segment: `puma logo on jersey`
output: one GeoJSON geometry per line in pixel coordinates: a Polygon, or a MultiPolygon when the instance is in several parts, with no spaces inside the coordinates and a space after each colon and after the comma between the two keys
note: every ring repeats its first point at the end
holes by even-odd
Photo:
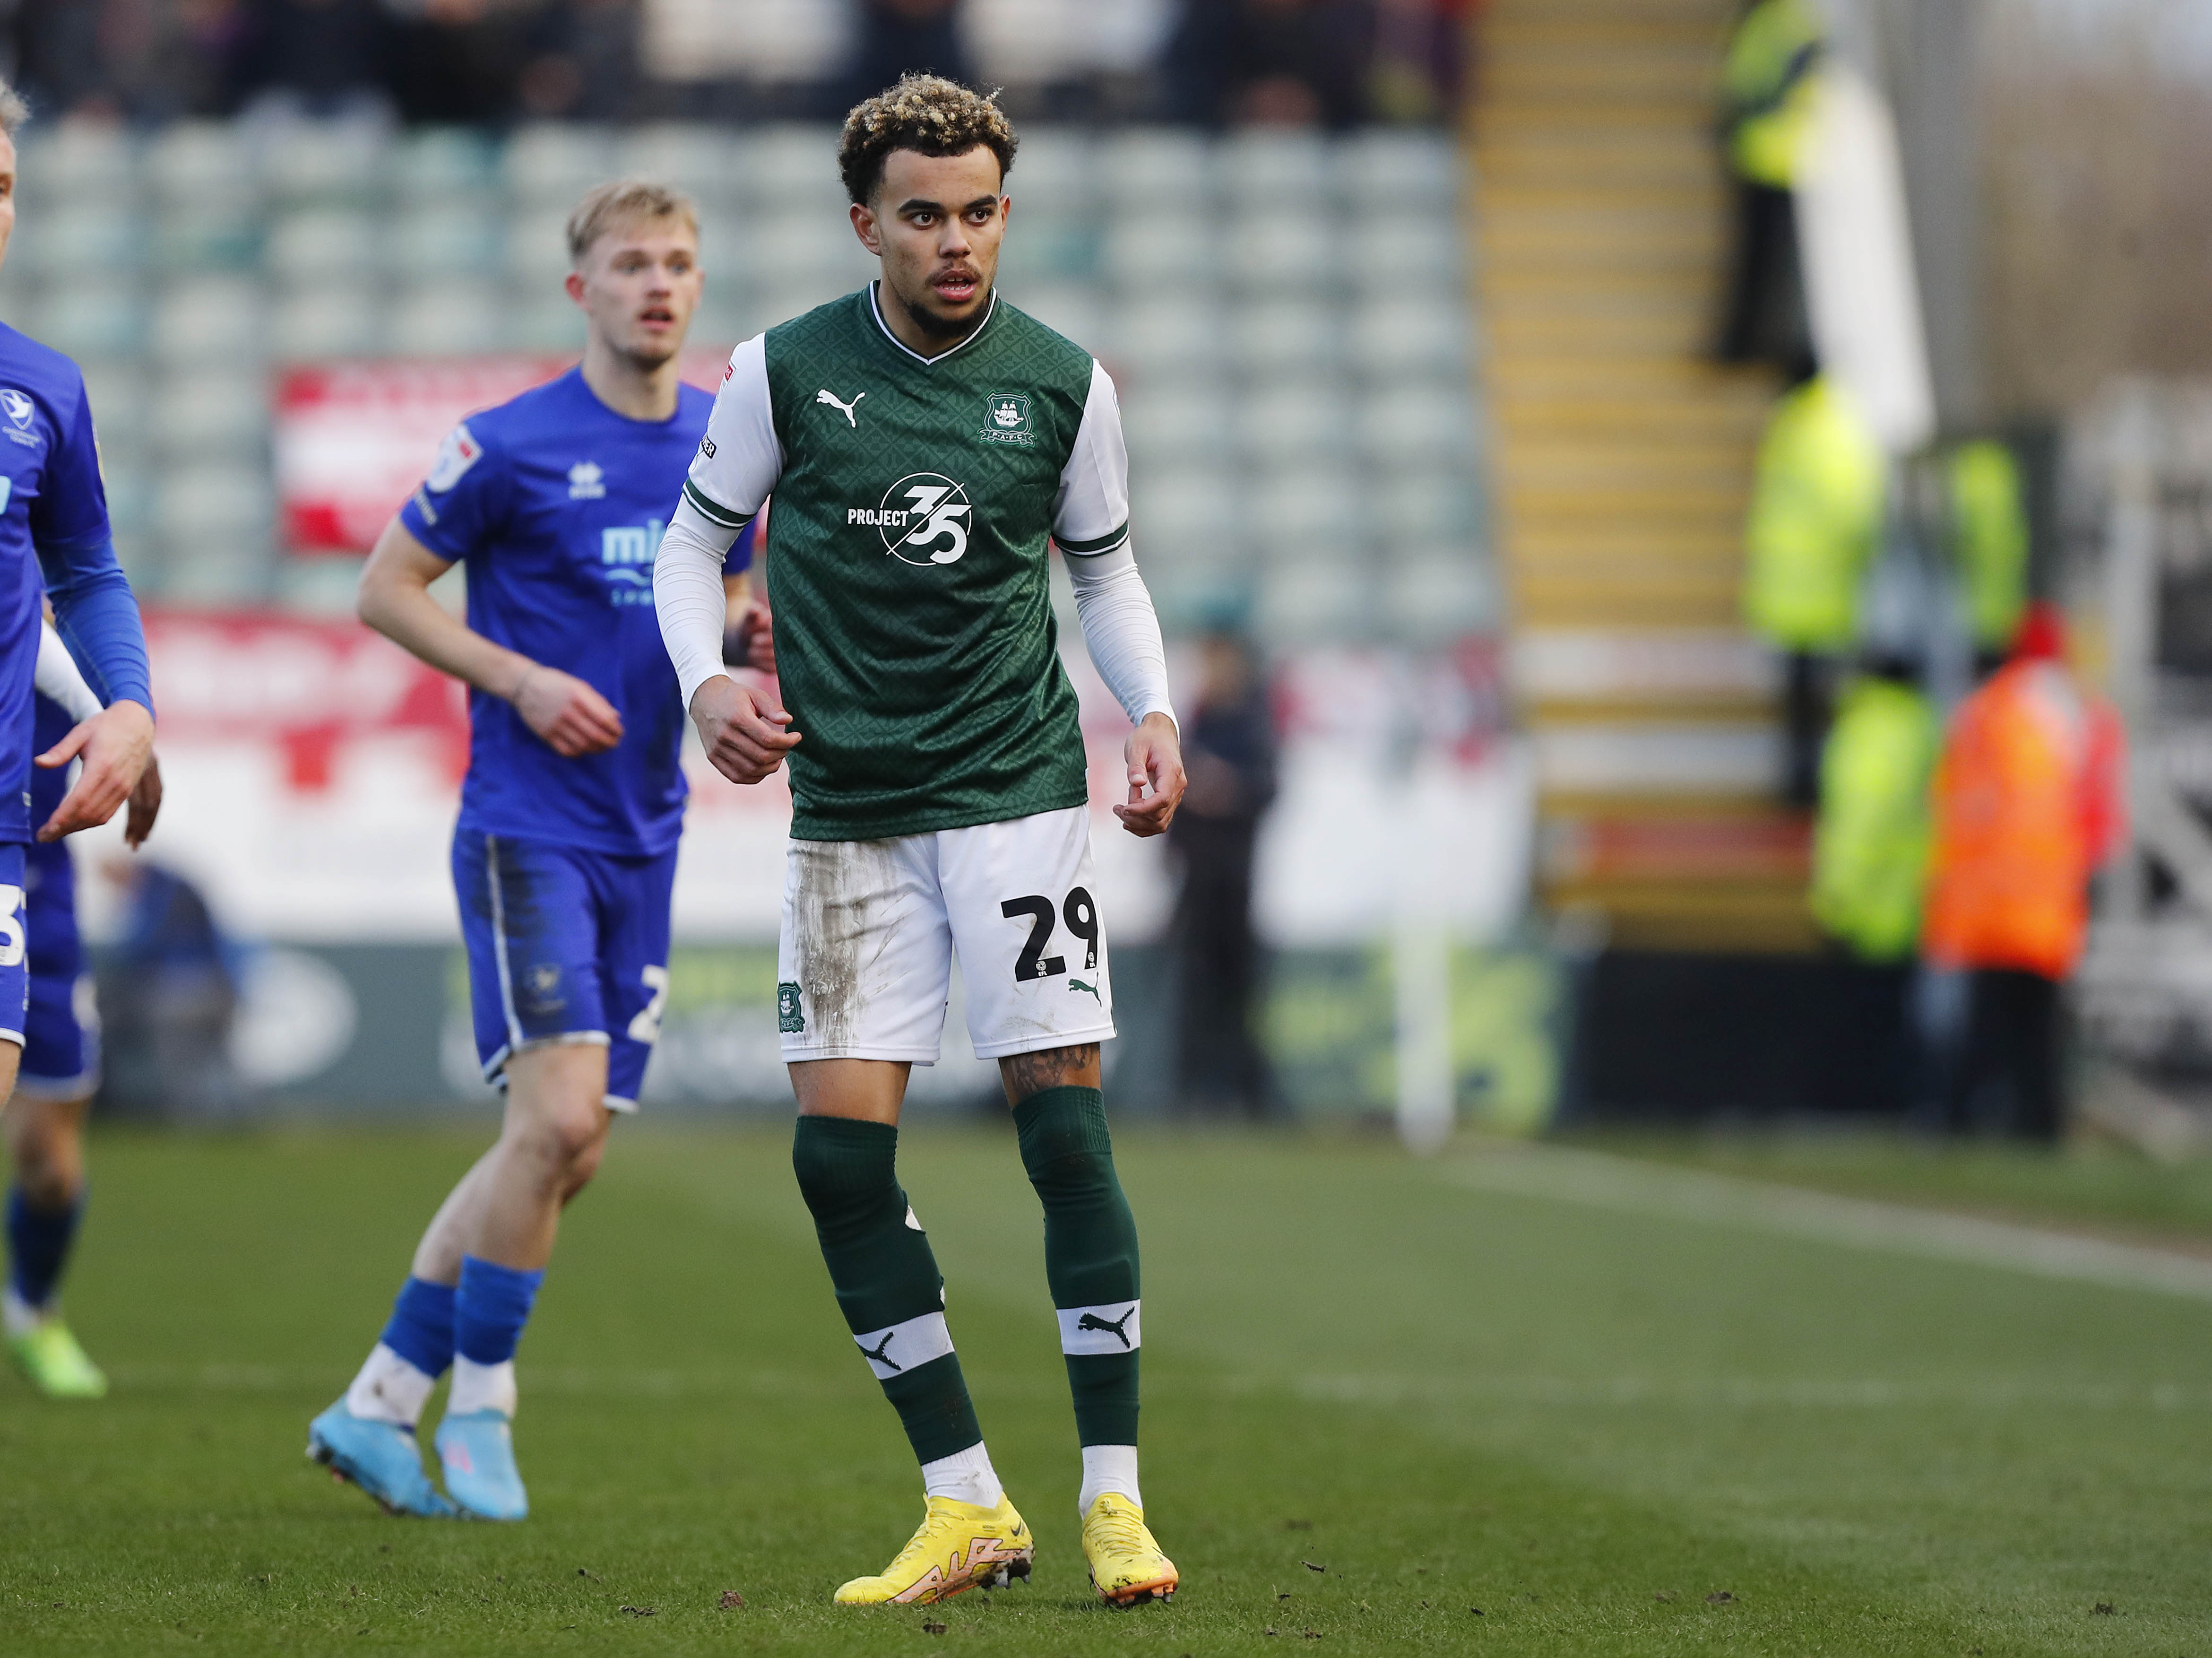
{"type": "Polygon", "coordinates": [[[1076,1324],[1079,1330],[1092,1330],[1110,1332],[1121,1341],[1124,1350],[1132,1346],[1124,1327],[1137,1311],[1133,1306],[1118,1320],[1108,1320],[1093,1313],[1085,1312],[1076,1324]]]}
{"type": "Polygon", "coordinates": [[[1068,980],[1067,988],[1072,991],[1080,991],[1091,994],[1103,1008],[1103,998],[1095,985],[1083,982],[1071,975],[1068,980]]]}
{"type": "Polygon", "coordinates": [[[857,430],[855,410],[858,402],[867,394],[863,391],[848,402],[840,399],[827,389],[819,389],[817,395],[817,405],[827,405],[836,408],[843,413],[853,429],[857,430]]]}

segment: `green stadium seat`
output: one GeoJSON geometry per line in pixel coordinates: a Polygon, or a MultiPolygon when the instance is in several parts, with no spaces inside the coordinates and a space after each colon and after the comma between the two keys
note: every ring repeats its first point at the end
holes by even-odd
{"type": "Polygon", "coordinates": [[[498,187],[497,153],[492,142],[483,133],[467,127],[428,127],[412,132],[400,143],[392,162],[397,192],[404,201],[438,202],[487,192],[498,187]]]}
{"type": "Polygon", "coordinates": [[[507,309],[502,291],[489,283],[446,279],[404,291],[392,306],[386,323],[386,349],[400,356],[443,356],[471,354],[503,349],[507,344],[507,309]]]}
{"type": "Polygon", "coordinates": [[[588,188],[615,175],[614,151],[611,134],[600,128],[579,125],[544,123],[520,127],[508,141],[500,159],[499,171],[510,194],[520,205],[534,209],[557,210],[564,215],[588,188]]]}
{"type": "Polygon", "coordinates": [[[269,410],[265,384],[259,375],[197,369],[170,374],[152,388],[147,401],[147,424],[151,448],[164,462],[199,461],[216,458],[258,463],[262,458],[268,435],[269,410]]]}
{"type": "Polygon", "coordinates": [[[708,216],[731,210],[750,195],[749,169],[744,163],[746,149],[743,141],[712,127],[686,123],[670,123],[643,126],[624,136],[618,143],[615,160],[616,174],[662,184],[688,194],[708,216]]]}
{"type": "Polygon", "coordinates": [[[373,290],[364,286],[340,285],[305,289],[285,295],[276,308],[271,338],[272,351],[280,360],[309,362],[337,357],[372,355],[385,349],[382,310],[373,290]]]}
{"type": "Polygon", "coordinates": [[[1376,381],[1399,381],[1409,376],[1466,383],[1471,340],[1468,313],[1465,302],[1442,292],[1407,296],[1373,296],[1352,314],[1348,360],[1364,375],[1376,381]]]}
{"type": "Polygon", "coordinates": [[[315,206],[273,215],[267,224],[264,263],[268,274],[279,283],[298,288],[374,279],[385,268],[387,245],[380,222],[366,211],[349,206],[315,206]]]}
{"type": "Polygon", "coordinates": [[[1337,308],[1312,298],[1271,298],[1231,307],[1226,318],[1231,362],[1246,376],[1277,376],[1295,373],[1313,375],[1333,372],[1340,354],[1341,342],[1337,308]]]}
{"type": "Polygon", "coordinates": [[[134,283],[92,276],[85,279],[48,283],[33,307],[27,331],[38,339],[74,357],[124,356],[143,349],[147,332],[147,315],[134,283]]]}
{"type": "Polygon", "coordinates": [[[1474,550],[1443,548],[1399,553],[1382,578],[1379,617],[1393,636],[1413,644],[1438,645],[1497,625],[1497,602],[1486,559],[1474,550]]]}
{"type": "Polygon", "coordinates": [[[292,123],[268,134],[260,147],[262,175],[271,198],[294,206],[362,206],[379,200],[387,192],[389,145],[383,130],[371,123],[350,121],[292,123]]]}
{"type": "Polygon", "coordinates": [[[1255,128],[1225,140],[1218,149],[1217,162],[1222,192],[1232,203],[1251,210],[1324,210],[1335,193],[1329,147],[1320,133],[1255,128]]]}
{"type": "Polygon", "coordinates": [[[269,320],[267,294],[260,283],[244,276],[200,276],[171,282],[161,291],[153,308],[149,340],[152,356],[161,363],[176,365],[252,363],[260,359],[269,320]]]}
{"type": "Polygon", "coordinates": [[[506,254],[506,222],[492,201],[482,196],[458,194],[402,208],[386,222],[382,231],[384,265],[396,276],[414,279],[439,275],[493,276],[501,271],[506,254]]]}

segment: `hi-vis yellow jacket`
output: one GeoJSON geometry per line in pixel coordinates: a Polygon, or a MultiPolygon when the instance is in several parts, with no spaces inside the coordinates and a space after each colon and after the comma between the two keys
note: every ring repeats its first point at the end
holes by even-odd
{"type": "Polygon", "coordinates": [[[1811,908],[1821,927],[1862,959],[1877,961],[1905,960],[1917,947],[1931,848],[1930,784],[1941,747],[1941,728],[1933,707],[1917,689],[1890,679],[1858,679],[1845,691],[1821,757],[1820,807],[1814,839],[1811,908]]]}
{"type": "Polygon", "coordinates": [[[1820,375],[1785,395],[1772,411],[1759,446],[1747,537],[1746,616],[1752,629],[1784,649],[1815,652],[1839,650],[1850,643],[1856,630],[1861,581],[1880,538],[1887,492],[1887,460],[1871,430],[1848,393],[1827,376],[1820,375]]]}
{"type": "Polygon", "coordinates": [[[1745,15],[1731,36],[1722,77],[1729,159],[1739,174],[1751,182],[1786,190],[1793,186],[1799,155],[1810,121],[1816,78],[1812,71],[1823,44],[1820,21],[1809,0],[1761,0],[1745,15]]]}

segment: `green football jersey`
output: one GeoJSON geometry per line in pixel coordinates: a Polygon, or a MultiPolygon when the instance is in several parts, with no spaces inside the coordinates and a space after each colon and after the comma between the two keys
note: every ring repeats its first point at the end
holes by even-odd
{"type": "Polygon", "coordinates": [[[773,328],[735,353],[684,494],[702,515],[731,528],[745,523],[770,494],[766,569],[781,690],[800,741],[789,755],[795,838],[828,840],[880,838],[1018,818],[1085,802],[1085,765],[1076,695],[1060,662],[1046,562],[1049,539],[1071,554],[1104,554],[1127,540],[1126,463],[1113,385],[1087,351],[994,296],[981,325],[951,350],[926,358],[899,342],[881,320],[872,286],[773,328]]]}

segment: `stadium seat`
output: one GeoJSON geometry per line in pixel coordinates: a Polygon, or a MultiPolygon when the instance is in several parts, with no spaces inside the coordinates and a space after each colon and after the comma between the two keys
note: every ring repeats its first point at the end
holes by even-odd
{"type": "Polygon", "coordinates": [[[1474,551],[1442,549],[1418,553],[1393,561],[1382,583],[1381,618],[1395,636],[1410,643],[1431,645],[1446,643],[1496,624],[1495,600],[1485,559],[1474,551]]]}
{"type": "Polygon", "coordinates": [[[374,278],[385,268],[387,245],[377,220],[356,208],[325,206],[282,213],[270,217],[266,235],[264,261],[269,276],[292,287],[310,287],[334,281],[359,281],[374,278]]]}
{"type": "Polygon", "coordinates": [[[264,224],[258,201],[249,194],[196,203],[173,203],[155,220],[149,253],[151,265],[168,272],[243,271],[258,268],[262,256],[264,224]]]}
{"type": "Polygon", "coordinates": [[[1346,138],[1339,147],[1335,161],[1340,192],[1348,204],[1401,204],[1449,214],[1455,209],[1460,188],[1460,162],[1450,138],[1443,134],[1377,129],[1346,138]]]}
{"type": "Polygon", "coordinates": [[[1097,183],[1095,147],[1087,137],[1061,127],[1039,127],[1023,135],[1013,172],[1007,177],[1006,188],[1014,203],[1014,222],[1036,214],[1079,218],[1092,211],[1097,183]]]}
{"type": "Polygon", "coordinates": [[[147,375],[141,357],[130,357],[117,358],[80,358],[89,405],[94,414],[104,468],[119,457],[135,460],[146,443],[147,404],[147,375]]]}
{"type": "Polygon", "coordinates": [[[1124,305],[1111,317],[1109,331],[1112,363],[1127,369],[1134,384],[1153,378],[1182,381],[1212,371],[1220,360],[1223,346],[1220,314],[1214,307],[1196,296],[1161,295],[1148,302],[1139,298],[1124,305]]]}
{"type": "Polygon", "coordinates": [[[1187,464],[1172,469],[1152,470],[1133,479],[1133,498],[1141,503],[1141,524],[1133,507],[1133,535],[1141,535],[1146,559],[1161,564],[1218,564],[1237,561],[1249,541],[1242,521],[1242,499],[1233,473],[1187,464]]]}
{"type": "Polygon", "coordinates": [[[1252,539],[1267,558],[1355,557],[1368,531],[1364,495],[1357,475],[1342,465],[1279,460],[1271,468],[1255,472],[1249,494],[1249,514],[1252,539]]]}
{"type": "Polygon", "coordinates": [[[520,293],[533,294],[548,286],[557,286],[571,267],[565,227],[569,210],[563,207],[517,212],[507,220],[504,231],[504,263],[508,279],[520,293]]]}
{"type": "Polygon", "coordinates": [[[1241,132],[1223,143],[1218,153],[1218,167],[1223,194],[1234,204],[1254,210],[1319,210],[1333,194],[1329,147],[1317,132],[1261,128],[1241,132]]]}
{"type": "Polygon", "coordinates": [[[153,308],[150,341],[154,357],[166,364],[180,365],[210,363],[233,365],[258,362],[265,343],[269,320],[267,295],[260,283],[243,276],[197,277],[172,283],[162,291],[153,308]]]}
{"type": "Polygon", "coordinates": [[[393,305],[386,324],[386,349],[401,356],[462,355],[502,349],[507,342],[507,308],[501,291],[489,283],[445,280],[405,291],[393,305]]]}
{"type": "Polygon", "coordinates": [[[499,184],[494,146],[482,132],[465,127],[426,127],[412,132],[402,142],[393,160],[393,178],[401,198],[411,201],[443,201],[491,191],[499,184]]]}
{"type": "Polygon", "coordinates": [[[381,128],[366,121],[304,121],[287,124],[260,135],[260,172],[273,199],[295,206],[361,206],[379,198],[384,192],[387,172],[387,139],[381,128]]]}
{"type": "Polygon", "coordinates": [[[174,557],[212,563],[226,547],[244,546],[266,551],[273,517],[273,499],[266,474],[261,468],[240,464],[175,468],[162,473],[154,489],[153,520],[174,557]]]}
{"type": "MultiPolygon", "coordinates": [[[[503,335],[509,349],[561,355],[580,354],[584,342],[585,323],[582,314],[560,290],[550,288],[540,296],[517,296],[510,301],[503,335]]],[[[701,338],[700,326],[694,325],[694,339],[701,338]]]]}
{"type": "Polygon", "coordinates": [[[1353,279],[1371,294],[1407,295],[1436,290],[1464,294],[1464,250],[1462,229],[1455,218],[1401,211],[1356,219],[1354,241],[1361,256],[1351,264],[1353,279]]]}
{"type": "Polygon", "coordinates": [[[143,160],[146,181],[155,199],[167,207],[180,208],[241,197],[258,198],[261,188],[258,159],[237,125],[216,121],[185,121],[165,128],[149,137],[143,160]]]}
{"type": "Polygon", "coordinates": [[[1101,252],[1100,278],[1109,284],[1127,289],[1136,303],[1158,302],[1166,291],[1210,286],[1220,275],[1223,261],[1219,229],[1210,216],[1175,203],[1156,203],[1123,210],[1109,225],[1101,252]]]}
{"type": "Polygon", "coordinates": [[[208,369],[188,369],[168,375],[152,388],[146,418],[152,448],[165,462],[215,458],[258,463],[267,436],[268,400],[264,382],[258,374],[238,374],[208,369]]]}
{"type": "Polygon", "coordinates": [[[731,247],[744,276],[750,283],[772,282],[821,290],[824,296],[849,291],[873,276],[876,267],[843,216],[781,208],[734,239],[731,247]]]}
{"type": "Polygon", "coordinates": [[[1195,209],[1210,205],[1215,192],[1212,147],[1199,134],[1174,127],[1130,128],[1109,137],[1098,148],[1098,178],[1101,187],[1118,210],[1141,209],[1148,212],[1167,203],[1195,209]]]}
{"type": "Polygon", "coordinates": [[[1176,381],[1148,379],[1120,390],[1124,428],[1133,466],[1141,470],[1193,464],[1217,465],[1233,461],[1237,450],[1235,409],[1225,388],[1213,380],[1176,381]]]}
{"type": "Polygon", "coordinates": [[[1087,283],[1040,282],[1006,292],[1010,302],[1049,327],[1096,354],[1103,346],[1106,332],[1105,312],[1094,290],[1087,283]]]}
{"type": "Polygon", "coordinates": [[[1485,539],[1481,498],[1472,469],[1455,470],[1441,466],[1427,466],[1379,475],[1370,487],[1375,525],[1385,546],[1401,547],[1425,545],[1472,546],[1485,539]]]}
{"type": "Polygon", "coordinates": [[[1240,289],[1251,292],[1311,291],[1334,285],[1335,271],[1346,261],[1334,241],[1327,216],[1316,213],[1272,212],[1243,215],[1230,222],[1222,238],[1223,267],[1240,289]]]}
{"type": "Polygon", "coordinates": [[[383,228],[384,262],[392,273],[416,278],[437,275],[489,276],[501,271],[505,252],[505,222],[483,198],[461,194],[401,209],[383,228]]]}
{"type": "Polygon", "coordinates": [[[145,251],[144,216],[129,204],[94,197],[66,204],[51,203],[37,210],[35,233],[11,239],[9,257],[23,261],[29,272],[72,283],[88,276],[110,278],[126,277],[140,268],[145,251]]]}
{"type": "Polygon", "coordinates": [[[103,431],[101,470],[111,521],[119,541],[125,535],[142,535],[150,526],[154,474],[134,459],[111,457],[106,451],[106,436],[103,431]]]}
{"type": "Polygon", "coordinates": [[[1102,235],[1097,223],[1090,218],[1059,216],[1054,204],[1031,210],[1024,204],[1015,208],[1000,269],[1001,280],[1010,286],[1024,281],[1096,281],[1101,274],[1102,235]]]}
{"type": "Polygon", "coordinates": [[[848,204],[834,159],[838,131],[830,125],[779,124],[760,127],[748,134],[739,154],[751,195],[759,202],[788,209],[838,211],[848,204]]]}
{"type": "Polygon", "coordinates": [[[1337,310],[1315,299],[1265,299],[1230,308],[1227,318],[1231,362],[1248,378],[1293,374],[1317,375],[1333,370],[1340,350],[1337,310]]]}
{"type": "Polygon", "coordinates": [[[137,181],[137,148],[126,128],[115,124],[65,118],[58,123],[27,128],[19,168],[27,197],[40,204],[66,204],[96,199],[125,204],[135,199],[137,181]]]}
{"type": "Polygon", "coordinates": [[[657,182],[682,192],[695,200],[706,219],[744,200],[750,193],[743,142],[714,127],[698,124],[672,122],[644,126],[628,133],[617,143],[615,171],[617,175],[657,182]]]}
{"type": "Polygon", "coordinates": [[[374,295],[366,288],[323,286],[286,295],[277,306],[271,336],[271,350],[280,360],[303,361],[372,354],[384,348],[382,314],[374,295]]]}
{"type": "Polygon", "coordinates": [[[1255,466],[1300,466],[1342,455],[1346,448],[1351,401],[1340,383],[1327,379],[1302,377],[1265,381],[1249,387],[1239,400],[1236,433],[1243,454],[1255,466]]]}
{"type": "Polygon", "coordinates": [[[568,211],[587,188],[614,176],[614,154],[610,135],[600,128],[574,124],[540,123],[520,127],[507,143],[500,161],[500,173],[514,200],[524,207],[568,211]]]}
{"type": "Polygon", "coordinates": [[[1436,293],[1407,296],[1375,296],[1354,312],[1351,324],[1349,359],[1362,375],[1375,380],[1399,380],[1410,376],[1465,383],[1469,354],[1469,317],[1465,302],[1446,294],[1436,293]]]}
{"type": "Polygon", "coordinates": [[[1274,649],[1336,643],[1363,636],[1370,626],[1375,606],[1370,574],[1348,558],[1326,557],[1270,560],[1253,583],[1254,624],[1263,644],[1274,649]]]}
{"type": "Polygon", "coordinates": [[[134,284],[111,278],[91,277],[84,280],[49,283],[33,308],[27,332],[40,341],[73,357],[115,357],[140,350],[146,338],[146,314],[134,284]]]}
{"type": "Polygon", "coordinates": [[[1353,423],[1360,451],[1373,463],[1382,467],[1406,467],[1437,463],[1456,466],[1472,465],[1476,433],[1471,399],[1466,390],[1432,383],[1372,388],[1360,399],[1353,423]]]}

